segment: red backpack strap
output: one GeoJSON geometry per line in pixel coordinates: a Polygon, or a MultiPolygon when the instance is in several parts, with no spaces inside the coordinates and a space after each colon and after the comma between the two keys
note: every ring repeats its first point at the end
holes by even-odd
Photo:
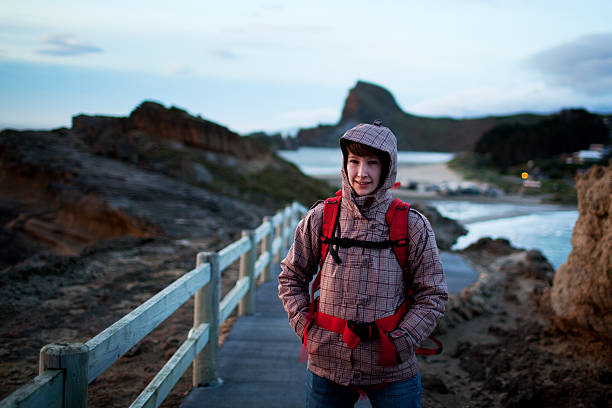
{"type": "Polygon", "coordinates": [[[310,298],[310,303],[307,315],[307,323],[304,327],[302,348],[300,354],[300,361],[306,361],[307,355],[307,337],[309,329],[314,320],[317,307],[316,303],[314,299],[314,294],[320,289],[321,275],[320,270],[329,249],[329,245],[328,240],[332,238],[334,227],[338,217],[342,194],[342,190],[338,190],[334,197],[327,198],[324,202],[321,235],[319,238],[321,242],[321,252],[319,262],[319,269],[313,282],[311,287],[310,298]]]}
{"type": "Polygon", "coordinates": [[[404,202],[398,198],[395,198],[391,204],[386,214],[386,221],[389,227],[389,239],[392,241],[397,241],[399,246],[394,246],[392,247],[398,260],[398,262],[403,269],[407,269],[409,252],[408,243],[408,213],[410,206],[410,204],[404,202]]]}
{"type": "MultiPolygon", "coordinates": [[[[319,238],[321,242],[321,250],[319,262],[319,269],[322,266],[327,254],[329,250],[329,245],[328,240],[332,238],[333,231],[338,217],[342,194],[342,190],[338,190],[334,197],[327,198],[324,202],[321,236],[319,238]]],[[[316,277],[311,288],[311,303],[314,299],[314,294],[320,287],[321,274],[319,270],[316,277]]]]}
{"type": "MultiPolygon", "coordinates": [[[[408,212],[411,205],[396,198],[392,203],[389,208],[386,215],[386,220],[389,227],[389,239],[398,242],[399,246],[392,246],[401,268],[406,270],[408,266],[408,256],[409,252],[408,241],[408,212]]],[[[443,347],[442,342],[436,338],[430,335],[429,339],[435,343],[436,347],[432,348],[420,347],[416,349],[415,353],[420,355],[429,356],[442,353],[443,347]]],[[[409,289],[408,298],[409,302],[413,293],[409,289]]]]}

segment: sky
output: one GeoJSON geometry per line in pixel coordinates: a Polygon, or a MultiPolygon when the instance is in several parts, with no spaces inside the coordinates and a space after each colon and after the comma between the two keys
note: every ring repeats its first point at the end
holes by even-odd
{"type": "Polygon", "coordinates": [[[291,132],[298,128],[338,122],[348,91],[360,80],[377,84],[392,92],[403,111],[420,116],[465,118],[526,112],[551,113],[570,107],[583,107],[593,112],[612,113],[612,0],[522,0],[338,1],[231,1],[177,1],[137,0],[39,1],[19,0],[0,4],[0,127],[48,129],[71,125],[71,117],[80,113],[125,116],[146,99],[181,108],[243,134],[259,130],[291,132]]]}

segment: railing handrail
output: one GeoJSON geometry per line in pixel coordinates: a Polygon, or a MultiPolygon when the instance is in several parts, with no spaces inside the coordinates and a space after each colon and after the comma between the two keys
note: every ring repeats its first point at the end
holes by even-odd
{"type": "Polygon", "coordinates": [[[264,280],[271,279],[269,272],[271,262],[275,257],[278,261],[291,243],[299,215],[305,214],[308,209],[296,202],[277,212],[273,217],[265,217],[261,225],[252,230],[243,231],[243,237],[215,253],[198,253],[196,268],[186,273],[129,313],[84,344],[58,345],[48,345],[42,348],[40,354],[39,375],[0,402],[0,408],[17,407],[69,407],[87,406],[87,386],[137,343],[171,315],[190,298],[195,295],[194,326],[188,333],[187,338],[132,404],[131,407],[158,407],[163,401],[192,362],[194,367],[193,379],[194,385],[218,381],[217,346],[219,327],[238,305],[240,316],[254,313],[254,293],[256,280],[262,275],[264,280]],[[219,299],[221,272],[240,258],[240,277],[223,299],[219,299]],[[258,243],[262,254],[256,257],[258,243]]]}

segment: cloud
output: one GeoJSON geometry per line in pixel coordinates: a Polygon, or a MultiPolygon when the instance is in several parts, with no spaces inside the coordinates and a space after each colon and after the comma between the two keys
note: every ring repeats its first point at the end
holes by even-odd
{"type": "Polygon", "coordinates": [[[168,76],[189,76],[194,74],[194,70],[189,66],[177,63],[167,63],[162,73],[168,76]]]}
{"type": "Polygon", "coordinates": [[[270,13],[281,12],[285,9],[283,5],[278,3],[268,3],[270,4],[266,4],[262,5],[256,7],[258,8],[252,11],[248,14],[252,17],[264,17],[270,13]]]}
{"type": "Polygon", "coordinates": [[[83,41],[74,37],[72,34],[48,34],[41,36],[41,41],[45,44],[49,46],[49,48],[42,49],[37,51],[38,53],[56,56],[73,56],[91,53],[99,53],[104,51],[101,48],[83,41]]]}
{"type": "Polygon", "coordinates": [[[212,55],[222,59],[229,60],[237,60],[239,57],[235,54],[230,51],[216,49],[218,50],[211,50],[210,52],[212,55]]]}
{"type": "Polygon", "coordinates": [[[475,117],[480,117],[488,115],[503,115],[521,112],[553,112],[565,107],[590,106],[584,98],[579,100],[571,90],[566,88],[551,88],[542,84],[526,84],[525,86],[503,87],[485,87],[470,89],[419,102],[408,107],[406,111],[414,114],[426,116],[475,117]]]}
{"type": "Polygon", "coordinates": [[[527,61],[528,65],[543,74],[546,81],[553,85],[559,85],[570,88],[581,93],[594,96],[612,95],[612,33],[603,33],[580,37],[575,40],[540,52],[530,57],[527,61]]]}
{"type": "Polygon", "coordinates": [[[339,111],[337,107],[318,107],[320,108],[304,109],[300,109],[289,111],[280,112],[277,116],[277,120],[283,123],[289,123],[303,125],[309,125],[313,123],[335,123],[339,118],[339,111]]]}

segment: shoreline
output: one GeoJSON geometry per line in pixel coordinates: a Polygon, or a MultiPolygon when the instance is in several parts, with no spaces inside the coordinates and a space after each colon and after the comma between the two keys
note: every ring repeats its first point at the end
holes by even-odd
{"type": "MultiPolygon", "coordinates": [[[[397,181],[404,182],[412,181],[417,182],[419,186],[418,190],[400,189],[392,190],[393,195],[409,202],[420,201],[424,202],[433,201],[462,201],[487,204],[503,204],[530,205],[548,207],[553,211],[560,210],[577,210],[577,205],[549,203],[541,202],[547,196],[543,195],[528,196],[515,194],[501,194],[496,197],[482,195],[441,195],[434,191],[426,191],[424,187],[444,183],[457,183],[471,181],[465,178],[458,172],[449,168],[446,163],[433,163],[431,164],[399,164],[397,171],[397,181]]],[[[314,175],[310,176],[324,181],[334,188],[341,188],[341,177],[339,172],[335,174],[314,175]]],[[[522,212],[516,215],[526,215],[522,212]]]]}

